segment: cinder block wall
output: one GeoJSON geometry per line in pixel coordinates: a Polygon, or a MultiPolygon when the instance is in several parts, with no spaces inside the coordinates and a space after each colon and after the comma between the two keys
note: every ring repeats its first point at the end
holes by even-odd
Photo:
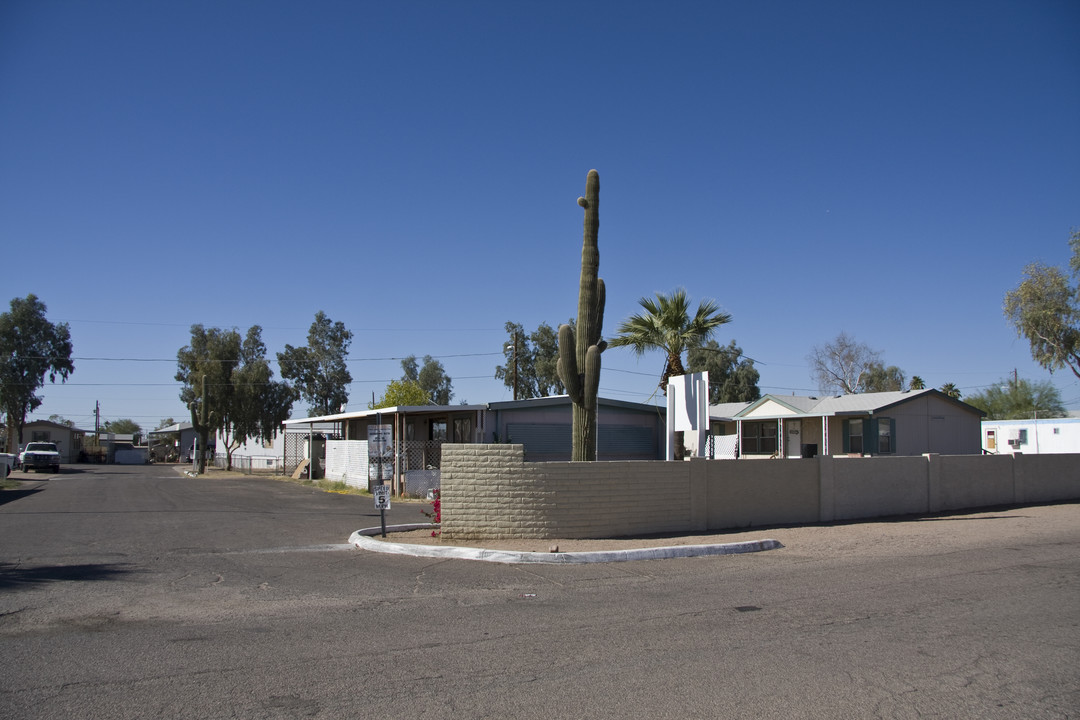
{"type": "Polygon", "coordinates": [[[699,532],[731,528],[867,518],[1022,503],[1080,499],[1080,455],[1016,456],[938,456],[883,458],[821,458],[756,462],[732,460],[525,463],[522,445],[443,444],[442,455],[442,537],[448,540],[504,538],[572,538],[611,537],[669,532],[699,532]]]}
{"type": "Polygon", "coordinates": [[[444,444],[442,448],[441,509],[442,535],[445,539],[605,537],[684,530],[690,521],[690,501],[689,464],[648,461],[581,463],[562,462],[524,463],[523,445],[503,444],[444,444]]]}

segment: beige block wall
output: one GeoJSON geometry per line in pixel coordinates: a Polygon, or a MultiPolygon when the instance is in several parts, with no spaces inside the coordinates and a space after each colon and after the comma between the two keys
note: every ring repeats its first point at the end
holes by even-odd
{"type": "Polygon", "coordinates": [[[1080,484],[1080,468],[1075,459],[1079,456],[1067,454],[1025,455],[1017,454],[1012,456],[1016,464],[1017,502],[1029,503],[1053,501],[1066,497],[1076,497],[1075,490],[1080,484]]]}
{"type": "Polygon", "coordinates": [[[1010,456],[946,456],[808,459],[760,461],[695,459],[688,462],[643,461],[579,463],[526,463],[521,445],[444,444],[442,459],[442,534],[445,539],[614,537],[667,532],[697,532],[739,527],[796,524],[934,512],[1014,503],[1080,500],[1080,455],[1010,456]]]}
{"type": "Polygon", "coordinates": [[[741,460],[721,460],[717,461],[701,461],[708,469],[706,498],[708,503],[707,527],[715,529],[756,526],[771,524],[794,524],[818,522],[820,517],[819,463],[812,460],[749,462],[741,460]]]}
{"type": "Polygon", "coordinates": [[[1008,455],[989,456],[969,455],[965,456],[939,456],[940,473],[934,485],[938,490],[931,502],[930,510],[934,512],[948,510],[1008,504],[1016,502],[1014,471],[1015,464],[1008,455]]]}
{"type": "Polygon", "coordinates": [[[442,536],[447,539],[590,537],[603,537],[684,530],[691,515],[689,464],[648,461],[601,463],[524,463],[523,445],[504,444],[488,445],[443,444],[442,457],[442,536]]]}
{"type": "Polygon", "coordinates": [[[925,512],[928,507],[927,459],[921,457],[874,457],[870,458],[836,458],[833,464],[834,520],[845,520],[889,515],[925,512]]]}

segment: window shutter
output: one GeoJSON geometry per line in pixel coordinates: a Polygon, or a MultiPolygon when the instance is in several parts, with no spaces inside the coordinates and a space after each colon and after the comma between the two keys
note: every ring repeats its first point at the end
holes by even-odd
{"type": "Polygon", "coordinates": [[[871,417],[866,424],[869,435],[864,434],[864,439],[863,444],[865,453],[876,455],[880,455],[879,438],[879,422],[877,418],[871,417]]]}

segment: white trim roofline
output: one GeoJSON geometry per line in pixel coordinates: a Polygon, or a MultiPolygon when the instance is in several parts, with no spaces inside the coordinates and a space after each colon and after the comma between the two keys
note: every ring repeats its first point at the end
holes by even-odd
{"type": "Polygon", "coordinates": [[[829,396],[820,398],[812,396],[788,396],[766,395],[749,405],[732,417],[736,420],[747,419],[754,410],[771,401],[791,410],[790,414],[763,415],[753,416],[754,420],[764,420],[784,418],[859,415],[872,415],[921,396],[937,396],[985,415],[983,411],[935,389],[928,388],[920,390],[894,391],[829,396]]]}

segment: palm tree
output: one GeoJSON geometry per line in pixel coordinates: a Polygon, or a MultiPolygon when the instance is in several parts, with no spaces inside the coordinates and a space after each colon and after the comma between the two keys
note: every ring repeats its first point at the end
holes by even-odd
{"type": "Polygon", "coordinates": [[[691,346],[710,340],[716,328],[731,321],[731,314],[721,312],[719,305],[711,300],[702,300],[692,318],[689,313],[690,303],[685,290],[680,288],[669,294],[657,293],[655,300],[644,296],[639,301],[645,312],[633,315],[621,323],[617,330],[618,335],[610,342],[611,347],[624,346],[631,347],[639,357],[649,350],[658,349],[667,355],[659,386],[666,392],[669,376],[686,374],[681,355],[691,346]]]}
{"type": "Polygon", "coordinates": [[[941,386],[940,391],[946,395],[955,399],[960,399],[961,395],[961,391],[952,383],[947,383],[941,386]]]}
{"type": "Polygon", "coordinates": [[[920,376],[914,375],[911,379],[909,388],[912,390],[921,390],[925,389],[925,382],[920,376]]]}

